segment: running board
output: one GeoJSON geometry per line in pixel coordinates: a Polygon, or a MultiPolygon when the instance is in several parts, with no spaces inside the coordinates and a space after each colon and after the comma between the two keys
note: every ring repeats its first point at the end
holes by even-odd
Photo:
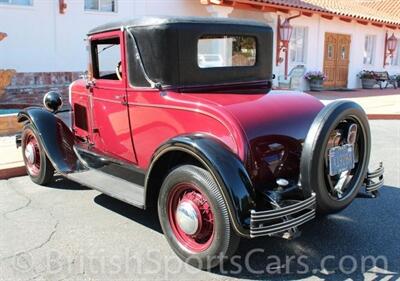
{"type": "Polygon", "coordinates": [[[66,177],[71,180],[99,191],[114,198],[118,199],[127,203],[143,209],[145,208],[144,195],[144,188],[141,186],[116,177],[93,169],[90,169],[86,171],[67,174],[66,177]]]}

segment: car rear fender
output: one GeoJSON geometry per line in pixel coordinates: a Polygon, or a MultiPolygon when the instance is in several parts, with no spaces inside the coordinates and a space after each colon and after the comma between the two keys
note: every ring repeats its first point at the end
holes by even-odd
{"type": "Polygon", "coordinates": [[[18,122],[28,122],[32,124],[38,133],[38,137],[45,151],[47,156],[57,171],[63,174],[74,172],[79,168],[79,161],[73,149],[73,145],[75,144],[75,137],[70,129],[58,116],[40,107],[31,107],[20,111],[17,117],[18,122]]]}
{"type": "Polygon", "coordinates": [[[185,135],[176,137],[161,145],[154,155],[147,173],[145,181],[145,193],[147,197],[148,193],[148,189],[157,187],[150,187],[149,182],[152,176],[153,168],[157,167],[156,163],[165,155],[172,152],[184,152],[194,158],[206,169],[211,173],[218,185],[227,205],[232,224],[237,233],[244,237],[249,237],[250,211],[255,208],[256,203],[255,198],[256,198],[255,191],[250,178],[242,162],[235,153],[234,153],[224,144],[220,141],[212,137],[199,134],[194,135],[185,135]]]}

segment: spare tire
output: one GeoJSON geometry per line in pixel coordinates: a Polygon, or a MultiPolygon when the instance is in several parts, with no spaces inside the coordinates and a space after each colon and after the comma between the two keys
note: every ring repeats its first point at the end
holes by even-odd
{"type": "Polygon", "coordinates": [[[335,213],[347,207],[354,199],[363,183],[367,172],[370,155],[371,138],[369,125],[367,117],[363,109],[356,103],[349,101],[339,101],[326,105],[316,117],[311,126],[304,143],[300,164],[301,183],[304,191],[308,193],[312,191],[316,192],[317,204],[317,210],[321,213],[335,213]],[[331,148],[339,149],[345,147],[353,152],[353,167],[345,171],[339,170],[338,175],[332,172],[333,161],[329,156],[332,152],[331,148]]]}

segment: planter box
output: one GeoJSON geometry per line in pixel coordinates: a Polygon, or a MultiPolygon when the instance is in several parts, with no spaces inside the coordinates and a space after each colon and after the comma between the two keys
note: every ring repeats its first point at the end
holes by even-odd
{"type": "Polygon", "coordinates": [[[361,79],[362,84],[362,88],[365,89],[373,89],[376,84],[377,84],[375,79],[361,79]]]}
{"type": "Polygon", "coordinates": [[[323,89],[323,80],[321,79],[322,80],[316,79],[314,79],[309,81],[310,86],[310,90],[313,91],[322,91],[323,89]]]}

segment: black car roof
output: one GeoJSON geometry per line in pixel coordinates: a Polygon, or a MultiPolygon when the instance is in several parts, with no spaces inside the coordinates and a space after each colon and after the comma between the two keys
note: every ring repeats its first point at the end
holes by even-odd
{"type": "Polygon", "coordinates": [[[88,32],[88,35],[93,35],[93,34],[116,30],[123,28],[145,26],[158,26],[174,24],[208,24],[213,25],[218,24],[239,25],[252,26],[267,27],[268,25],[262,22],[258,21],[247,20],[227,18],[198,17],[143,17],[127,20],[121,21],[108,23],[94,28],[88,32]]]}

